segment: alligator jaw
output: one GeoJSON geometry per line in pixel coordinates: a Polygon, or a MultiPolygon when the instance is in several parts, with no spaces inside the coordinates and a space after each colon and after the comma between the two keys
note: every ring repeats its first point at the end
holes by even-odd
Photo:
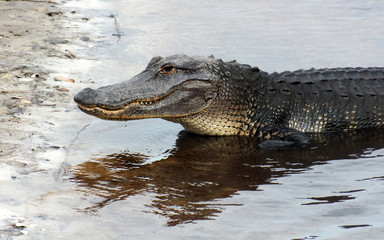
{"type": "Polygon", "coordinates": [[[77,95],[75,99],[80,110],[88,114],[107,120],[131,120],[149,118],[158,118],[171,119],[189,116],[202,111],[209,106],[217,92],[217,88],[207,82],[199,80],[190,80],[180,84],[172,89],[167,93],[163,95],[145,99],[137,99],[129,101],[125,103],[115,105],[111,105],[99,103],[94,103],[82,100],[85,96],[91,98],[94,96],[103,96],[97,90],[87,89],[77,95]]]}
{"type": "Polygon", "coordinates": [[[127,104],[120,106],[116,107],[91,105],[87,106],[78,102],[77,104],[80,110],[86,113],[97,117],[102,119],[109,120],[120,120],[122,121],[127,120],[131,120],[149,118],[159,118],[164,116],[151,115],[143,116],[132,116],[124,114],[129,108],[140,106],[142,107],[154,105],[166,98],[169,94],[164,96],[151,99],[144,99],[132,101],[127,104]]]}
{"type": "Polygon", "coordinates": [[[133,105],[138,105],[142,103],[132,103],[134,104],[127,105],[124,107],[120,109],[114,109],[112,110],[97,106],[85,106],[78,104],[79,109],[84,112],[88,114],[92,115],[101,119],[108,120],[124,121],[129,120],[134,120],[150,118],[160,118],[169,119],[186,117],[198,113],[192,113],[176,115],[168,116],[162,115],[158,115],[136,116],[128,116],[124,114],[125,110],[132,106],[133,105]]]}

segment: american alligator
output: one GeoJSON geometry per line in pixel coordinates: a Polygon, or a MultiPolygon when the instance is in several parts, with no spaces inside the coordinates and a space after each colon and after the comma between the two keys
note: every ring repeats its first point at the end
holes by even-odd
{"type": "Polygon", "coordinates": [[[235,61],[225,62],[212,56],[207,58],[182,55],[174,55],[166,58],[158,57],[152,58],[145,70],[131,79],[120,83],[94,89],[86,88],[75,96],[75,100],[82,111],[103,119],[116,120],[125,120],[149,118],[160,118],[182,124],[187,131],[203,135],[239,135],[256,137],[277,146],[308,144],[308,136],[304,133],[317,133],[367,128],[384,125],[384,68],[332,68],[289,71],[270,74],[250,65],[242,64],[235,61]]]}

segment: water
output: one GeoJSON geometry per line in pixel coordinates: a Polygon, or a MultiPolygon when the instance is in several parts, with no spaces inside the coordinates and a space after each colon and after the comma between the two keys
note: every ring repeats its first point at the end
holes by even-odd
{"type": "MultiPolygon", "coordinates": [[[[47,194],[31,201],[28,211],[38,226],[49,223],[51,227],[31,234],[36,239],[57,237],[79,239],[349,239],[380,239],[384,232],[384,153],[383,132],[365,131],[348,134],[340,133],[313,137],[316,143],[312,148],[278,151],[261,151],[252,139],[235,137],[203,137],[184,133],[179,125],[160,120],[148,120],[125,122],[107,122],[82,115],[79,111],[81,118],[89,119],[87,125],[74,140],[67,152],[66,164],[70,166],[70,175],[54,182],[55,190],[47,190],[47,194]]],[[[212,54],[225,60],[236,59],[240,62],[259,66],[262,70],[271,72],[313,67],[382,66],[384,61],[384,4],[380,1],[285,1],[281,0],[241,1],[116,1],[105,1],[105,11],[116,18],[116,29],[105,29],[106,33],[116,35],[115,41],[105,46],[105,52],[100,61],[103,67],[90,71],[90,76],[95,83],[92,87],[123,81],[143,70],[151,57],[157,55],[165,56],[177,53],[208,56],[212,54]]]]}
{"type": "MultiPolygon", "coordinates": [[[[240,239],[373,239],[381,234],[384,228],[382,201],[384,194],[382,190],[384,177],[382,169],[384,157],[383,131],[361,131],[353,133],[340,133],[311,136],[317,142],[316,147],[296,150],[266,151],[258,149],[257,144],[252,138],[232,137],[207,137],[194,135],[183,132],[179,133],[175,144],[164,136],[177,134],[169,123],[169,129],[149,134],[145,131],[137,137],[139,122],[134,122],[121,133],[123,124],[113,123],[108,130],[95,123],[94,128],[103,129],[103,132],[91,132],[91,127],[84,132],[78,141],[93,146],[103,138],[117,149],[94,157],[75,166],[71,180],[77,184],[78,190],[92,196],[92,201],[77,210],[84,213],[100,215],[110,231],[115,230],[120,239],[134,235],[140,239],[149,239],[155,236],[161,239],[179,239],[182,235],[187,239],[231,239],[235,237],[240,239]],[[117,143],[116,136],[127,141],[117,143]],[[136,135],[136,141],[128,141],[136,135]]],[[[157,124],[152,120],[145,120],[146,125],[152,122],[155,130],[157,124]]]]}
{"type": "Polygon", "coordinates": [[[267,1],[194,1],[190,3],[184,3],[177,1],[160,2],[156,1],[118,1],[113,3],[118,10],[116,14],[123,36],[113,53],[113,57],[122,59],[122,66],[129,64],[146,63],[152,56],[157,55],[165,56],[177,53],[184,53],[188,55],[201,55],[206,56],[213,54],[225,60],[236,59],[240,62],[255,65],[266,71],[280,71],[314,67],[351,66],[381,66],[383,58],[382,49],[384,27],[382,14],[383,4],[377,1],[285,1],[281,0],[267,1]]]}

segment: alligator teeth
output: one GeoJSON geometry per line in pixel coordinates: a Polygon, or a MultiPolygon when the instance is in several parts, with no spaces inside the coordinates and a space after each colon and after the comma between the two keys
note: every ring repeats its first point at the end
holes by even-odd
{"type": "Polygon", "coordinates": [[[158,99],[146,100],[148,101],[144,100],[139,100],[134,103],[136,103],[142,105],[151,105],[156,103],[160,101],[162,99],[160,98],[156,98],[158,99]]]}
{"type": "Polygon", "coordinates": [[[154,101],[139,101],[138,103],[141,105],[150,105],[154,103],[154,101]]]}

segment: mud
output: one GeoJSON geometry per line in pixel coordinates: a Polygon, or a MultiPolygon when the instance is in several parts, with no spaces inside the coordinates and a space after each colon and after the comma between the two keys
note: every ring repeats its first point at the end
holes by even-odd
{"type": "MultiPolygon", "coordinates": [[[[107,38],[97,33],[96,17],[104,20],[105,24],[113,26],[113,19],[101,11],[97,14],[88,12],[83,9],[70,7],[70,3],[59,1],[0,1],[0,134],[0,200],[0,239],[7,239],[13,236],[27,236],[28,232],[24,223],[29,200],[44,194],[43,185],[52,181],[52,175],[56,176],[55,181],[59,180],[65,156],[66,149],[78,131],[77,127],[67,128],[63,127],[64,119],[71,119],[71,112],[76,108],[72,100],[74,94],[86,84],[90,84],[91,80],[85,80],[87,71],[97,60],[92,54],[107,38]],[[31,180],[36,174],[40,175],[37,181],[31,180]]],[[[75,116],[70,124],[77,121],[75,116]]]]}
{"type": "Polygon", "coordinates": [[[22,172],[29,173],[37,164],[33,156],[53,146],[47,145],[31,146],[25,143],[31,138],[42,137],[40,129],[54,129],[54,124],[47,119],[42,123],[41,112],[45,115],[53,115],[62,108],[66,108],[71,105],[71,99],[66,78],[59,78],[54,81],[53,73],[65,75],[65,72],[58,72],[48,67],[47,62],[67,61],[77,57],[64,45],[71,44],[82,44],[80,38],[83,37],[83,33],[69,31],[63,24],[67,24],[72,21],[81,21],[73,16],[76,12],[70,13],[61,11],[59,2],[47,1],[1,1],[0,6],[0,37],[1,43],[0,47],[1,55],[0,68],[1,90],[0,100],[1,104],[0,112],[1,116],[1,164],[24,166],[22,172]],[[19,156],[17,160],[9,161],[15,154],[19,156]]]}

